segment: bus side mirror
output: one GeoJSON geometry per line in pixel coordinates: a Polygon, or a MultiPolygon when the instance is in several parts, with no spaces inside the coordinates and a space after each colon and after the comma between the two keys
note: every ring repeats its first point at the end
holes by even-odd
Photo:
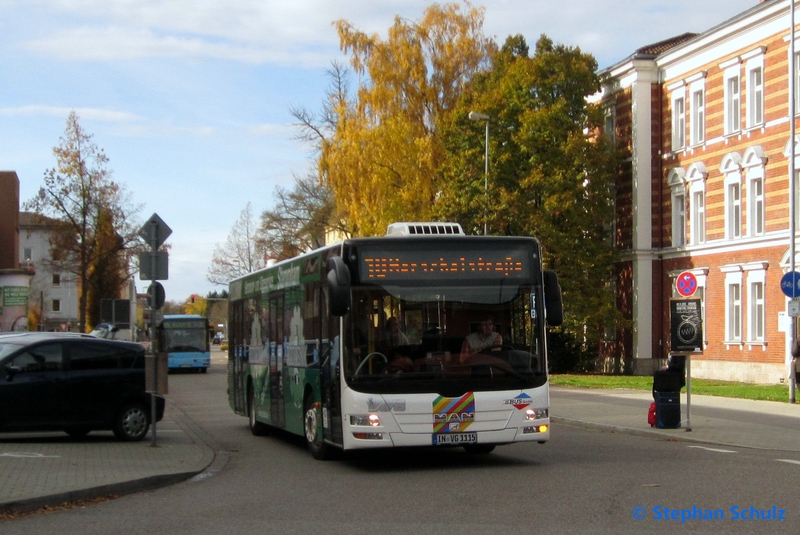
{"type": "Polygon", "coordinates": [[[350,307],[350,274],[349,270],[341,257],[336,256],[329,259],[327,264],[328,270],[327,278],[329,293],[329,311],[331,315],[338,316],[342,316],[346,314],[350,307]]]}
{"type": "Polygon", "coordinates": [[[560,326],[563,322],[564,317],[561,290],[558,280],[557,274],[551,270],[546,270],[543,272],[544,286],[544,292],[545,308],[547,324],[554,326],[560,326]]]}

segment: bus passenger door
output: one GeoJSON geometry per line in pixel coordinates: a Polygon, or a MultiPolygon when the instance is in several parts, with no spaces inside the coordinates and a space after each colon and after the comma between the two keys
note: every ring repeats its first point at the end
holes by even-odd
{"type": "Polygon", "coordinates": [[[282,292],[271,295],[269,299],[269,335],[270,345],[268,349],[269,353],[269,371],[268,388],[270,403],[272,425],[281,428],[285,427],[285,406],[283,380],[283,375],[285,360],[284,351],[285,347],[284,340],[284,296],[282,292]]]}
{"type": "MultiPolygon", "coordinates": [[[[327,413],[327,425],[323,425],[323,437],[339,445],[343,444],[341,406],[341,362],[340,355],[342,350],[340,332],[340,317],[327,317],[328,321],[323,321],[323,328],[327,327],[327,332],[323,332],[323,337],[330,341],[326,350],[327,356],[321,360],[322,369],[321,378],[321,386],[323,407],[327,413]]],[[[327,311],[327,302],[322,310],[327,311]]]]}

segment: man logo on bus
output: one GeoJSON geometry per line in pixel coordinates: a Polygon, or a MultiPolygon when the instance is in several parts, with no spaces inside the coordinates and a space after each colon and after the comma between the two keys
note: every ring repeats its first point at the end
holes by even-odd
{"type": "Polygon", "coordinates": [[[464,431],[475,419],[475,406],[474,393],[470,392],[458,398],[450,398],[442,396],[438,396],[433,402],[432,407],[434,432],[444,432],[446,433],[464,431]]]}

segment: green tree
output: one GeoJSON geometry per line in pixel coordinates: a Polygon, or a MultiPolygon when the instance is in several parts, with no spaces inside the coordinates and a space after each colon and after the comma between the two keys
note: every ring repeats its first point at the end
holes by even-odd
{"type": "Polygon", "coordinates": [[[103,150],[92,141],[92,136],[81,127],[77,114],[73,110],[68,117],[64,136],[53,150],[57,163],[56,167],[46,171],[44,175],[44,185],[40,188],[37,196],[25,203],[25,208],[42,216],[54,218],[58,222],[50,236],[51,262],[55,269],[74,274],[78,282],[79,292],[79,321],[81,330],[87,330],[88,297],[92,291],[92,276],[97,282],[95,299],[106,297],[114,298],[119,295],[100,295],[107,290],[99,288],[99,280],[118,269],[120,276],[127,276],[127,262],[115,263],[124,250],[138,245],[137,226],[132,220],[140,209],[131,205],[129,195],[123,186],[111,179],[111,173],[106,167],[108,159],[103,150]]]}
{"type": "Polygon", "coordinates": [[[351,56],[352,67],[359,80],[355,96],[352,100],[339,95],[329,105],[335,132],[321,143],[319,171],[332,189],[337,207],[354,235],[371,235],[384,232],[388,223],[406,219],[427,219],[431,212],[436,171],[444,155],[436,129],[441,116],[456,104],[464,86],[474,74],[486,68],[495,45],[482,34],[483,10],[465,2],[463,12],[458,4],[430,5],[418,23],[396,17],[386,39],[357,30],[345,20],[335,22],[342,50],[351,56]]]}
{"type": "Polygon", "coordinates": [[[532,57],[523,37],[514,36],[509,38],[494,59],[492,70],[476,76],[451,114],[445,117],[441,128],[447,153],[447,160],[439,169],[439,185],[434,212],[437,218],[460,221],[466,229],[481,230],[486,222],[490,234],[538,236],[543,243],[545,264],[558,272],[562,285],[566,316],[564,328],[596,347],[604,329],[616,316],[612,293],[607,290],[606,283],[611,280],[615,255],[609,235],[610,224],[613,220],[613,184],[623,157],[606,136],[597,134],[602,123],[602,110],[586,100],[600,89],[595,58],[577,48],[554,44],[546,35],[539,39],[532,57]],[[484,186],[484,124],[468,120],[470,109],[489,115],[490,132],[488,192],[484,186]]]}

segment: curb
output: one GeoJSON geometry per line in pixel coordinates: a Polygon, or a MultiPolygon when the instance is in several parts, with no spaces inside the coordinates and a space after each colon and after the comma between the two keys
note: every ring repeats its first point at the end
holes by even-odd
{"type": "Polygon", "coordinates": [[[170,408],[172,418],[203,452],[202,458],[192,470],[154,475],[111,484],[97,486],[76,490],[0,503],[0,515],[4,514],[27,513],[48,507],[68,506],[79,502],[107,498],[111,499],[139,492],[155,490],[201,476],[204,471],[215,473],[225,467],[232,453],[221,450],[220,445],[191,420],[180,408],[173,404],[170,408]]]}
{"type": "Polygon", "coordinates": [[[798,449],[776,448],[771,448],[738,444],[699,438],[686,435],[691,432],[682,428],[669,431],[665,431],[654,429],[644,429],[624,427],[611,424],[606,424],[562,417],[555,417],[551,416],[551,422],[558,423],[564,425],[582,428],[606,430],[607,431],[631,435],[672,441],[691,442],[691,443],[712,445],[753,450],[775,451],[786,452],[796,452],[800,451],[800,446],[798,449]],[[681,434],[676,434],[671,431],[683,432],[681,434]]]}

